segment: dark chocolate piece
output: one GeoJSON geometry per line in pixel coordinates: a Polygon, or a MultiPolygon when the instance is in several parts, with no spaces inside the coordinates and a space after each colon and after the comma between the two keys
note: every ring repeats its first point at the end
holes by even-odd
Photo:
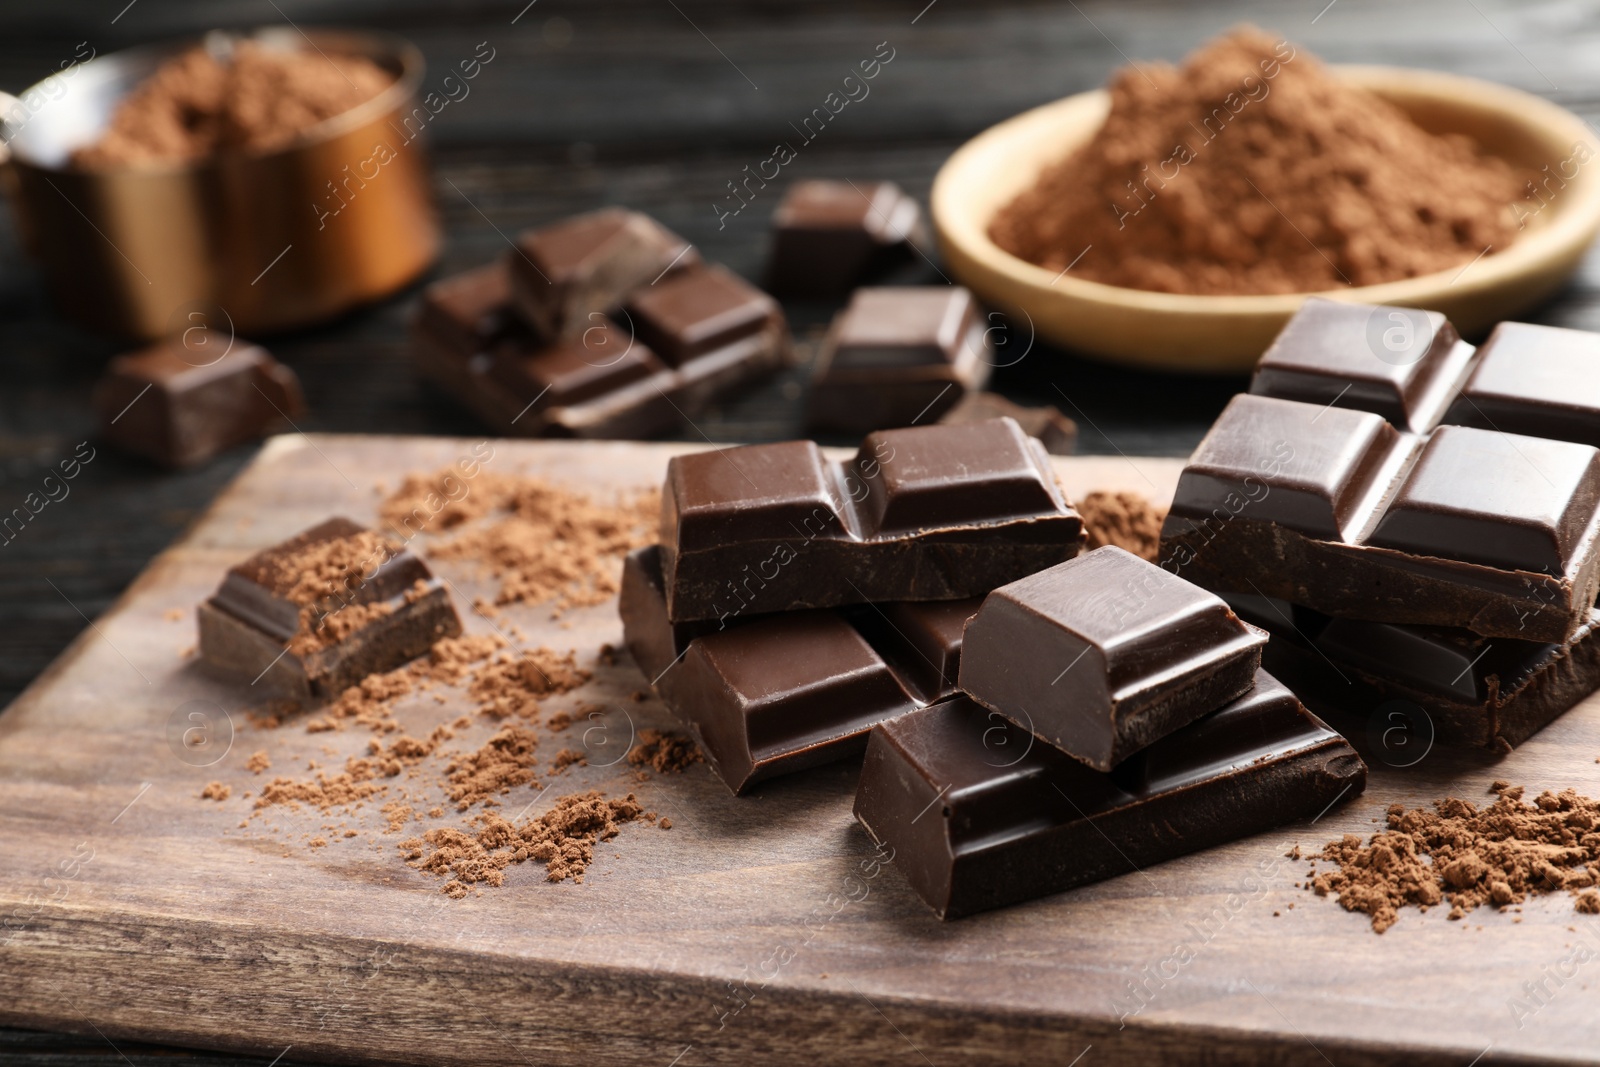
{"type": "Polygon", "coordinates": [[[407,550],[376,537],[349,519],[334,517],[231,568],[214,595],[198,607],[199,654],[207,664],[303,699],[332,697],[372,673],[393,669],[428,651],[436,640],[461,634],[461,625],[444,584],[435,579],[424,562],[407,550]],[[348,580],[332,594],[312,597],[297,588],[307,551],[324,551],[339,541],[349,542],[348,580]]]}
{"type": "Polygon", "coordinates": [[[277,362],[262,348],[213,331],[190,330],[183,335],[113,359],[95,389],[94,398],[102,439],[115,446],[174,468],[196,465],[231,447],[260,438],[284,426],[304,412],[305,404],[298,378],[291,369],[277,362]]]}
{"type": "Polygon", "coordinates": [[[754,344],[766,350],[785,346],[788,330],[781,310],[772,298],[720,265],[698,265],[631,293],[623,310],[636,335],[671,365],[680,368],[697,360],[708,359],[742,344],[754,344]]]}
{"type": "Polygon", "coordinates": [[[847,308],[836,316],[814,367],[807,416],[812,427],[854,433],[938,421],[941,415],[987,381],[992,367],[992,353],[985,335],[985,324],[970,292],[960,286],[858,288],[847,308]]]}
{"type": "Polygon", "coordinates": [[[923,707],[954,692],[964,622],[979,604],[976,599],[818,610],[674,625],[668,620],[658,549],[654,546],[631,553],[625,561],[620,602],[626,644],[640,669],[667,706],[690,730],[717,775],[737,794],[768,778],[860,753],[869,728],[887,718],[923,707]]]}
{"type": "Polygon", "coordinates": [[[1241,621],[1222,599],[1118,547],[1107,546],[992,591],[967,627],[959,685],[970,697],[1098,771],[1108,771],[1134,753],[1243,694],[1253,685],[1267,635],[1241,621]]]}
{"type": "Polygon", "coordinates": [[[789,352],[786,329],[779,315],[777,329],[761,330],[675,368],[665,366],[651,348],[616,321],[602,316],[575,338],[547,345],[536,342],[504,302],[506,267],[499,263],[436,283],[426,290],[412,325],[412,353],[418,369],[499,432],[527,436],[646,438],[677,429],[717,400],[778,369],[789,352]]]}
{"type": "Polygon", "coordinates": [[[1421,433],[1434,428],[1472,363],[1474,349],[1460,339],[1453,326],[1438,312],[1347,303],[1309,297],[1259,360],[1251,385],[1254,394],[1375,412],[1399,429],[1421,433]]]}
{"type": "Polygon", "coordinates": [[[1306,699],[1367,722],[1386,702],[1403,699],[1425,712],[1434,741],[1507,752],[1600,687],[1600,613],[1593,612],[1570,640],[1556,644],[1483,637],[1462,629],[1410,626],[1330,617],[1278,600],[1250,595],[1227,594],[1238,614],[1273,634],[1262,662],[1306,699]]]}
{"type": "Polygon", "coordinates": [[[1461,627],[1487,636],[1564,642],[1588,617],[1600,580],[1600,452],[1591,446],[1447,425],[1427,437],[1398,433],[1375,414],[1252,395],[1235,396],[1189,462],[1163,529],[1163,565],[1208,588],[1282,598],[1332,615],[1396,623],[1461,627]]]}
{"type": "Polygon", "coordinates": [[[1480,350],[1476,368],[1444,417],[1446,423],[1600,446],[1600,335],[1591,332],[1520,323],[1507,322],[1499,324],[1480,350]]]}
{"type": "Polygon", "coordinates": [[[575,339],[618,306],[630,291],[653,283],[672,270],[686,268],[700,262],[694,247],[643,213],[612,207],[571,218],[519,234],[514,248],[505,255],[513,301],[521,315],[543,339],[575,339]]]}
{"type": "Polygon", "coordinates": [[[773,215],[773,242],[765,281],[771,292],[788,297],[826,297],[843,295],[860,283],[915,254],[915,247],[926,242],[919,205],[892,183],[806,180],[793,183],[773,215]]]}
{"type": "Polygon", "coordinates": [[[1096,772],[1026,733],[998,714],[960,697],[887,721],[871,733],[855,805],[856,816],[876,844],[893,849],[894,862],[920,897],[943,919],[954,919],[1119,875],[1322,812],[1338,800],[1361,792],[1367,768],[1346,740],[1304,709],[1291,692],[1262,671],[1250,693],[1158,741],[1107,773],[1096,772]]]}
{"type": "Polygon", "coordinates": [[[1022,406],[992,391],[970,392],[939,418],[942,424],[961,424],[1001,417],[1011,417],[1029,435],[1039,439],[1049,453],[1062,456],[1075,454],[1078,432],[1077,424],[1053,405],[1022,406]]]}
{"type": "Polygon", "coordinates": [[[675,621],[894,600],[956,599],[977,594],[1076,555],[1084,539],[1080,518],[1061,493],[1043,447],[1007,418],[969,425],[916,427],[867,435],[852,461],[828,462],[812,441],[798,441],[709,451],[671,458],[664,489],[661,546],[670,617],[675,621]]]}

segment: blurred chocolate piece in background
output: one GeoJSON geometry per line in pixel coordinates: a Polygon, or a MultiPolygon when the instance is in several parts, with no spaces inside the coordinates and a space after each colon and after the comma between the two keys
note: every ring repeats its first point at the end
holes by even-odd
{"type": "Polygon", "coordinates": [[[196,330],[113,359],[95,388],[94,399],[102,439],[113,446],[173,468],[194,466],[233,446],[254,440],[282,427],[304,412],[305,404],[298,377],[261,348],[214,331],[196,330]]]}
{"type": "Polygon", "coordinates": [[[921,211],[916,202],[893,183],[810,180],[794,183],[773,214],[773,241],[766,278],[769,291],[787,297],[840,297],[862,282],[915,254],[915,249],[926,241],[921,211]]]}
{"type": "Polygon", "coordinates": [[[1075,451],[1078,433],[1077,424],[1053,405],[1022,406],[992,391],[969,392],[937,421],[948,425],[983,421],[1000,417],[1009,417],[1016,421],[1025,432],[1041,441],[1048,452],[1054,455],[1072,455],[1075,451]]]}

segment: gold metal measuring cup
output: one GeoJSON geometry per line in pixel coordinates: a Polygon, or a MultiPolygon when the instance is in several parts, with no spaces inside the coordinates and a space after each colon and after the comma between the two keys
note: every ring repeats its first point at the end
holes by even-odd
{"type": "Polygon", "coordinates": [[[420,134],[430,115],[415,103],[425,67],[419,50],[402,40],[378,34],[272,27],[244,35],[268,48],[317,48],[329,55],[362,55],[396,76],[395,82],[366,103],[314,126],[286,146],[257,154],[238,153],[187,163],[79,169],[70,164],[71,151],[96,139],[120,99],[167,58],[198,43],[194,40],[137,48],[67,66],[16,97],[0,98],[1,168],[24,246],[40,266],[60,311],[100,331],[144,339],[174,334],[197,324],[254,335],[315,323],[398,290],[425,270],[437,255],[440,237],[420,134]]]}

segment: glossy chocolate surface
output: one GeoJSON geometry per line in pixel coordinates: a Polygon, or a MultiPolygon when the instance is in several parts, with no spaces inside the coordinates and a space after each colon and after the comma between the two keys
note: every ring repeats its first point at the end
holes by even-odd
{"type": "Polygon", "coordinates": [[[1077,555],[1083,539],[1081,520],[1062,495],[1042,446],[1007,418],[969,425],[918,427],[869,435],[852,461],[829,462],[810,441],[713,450],[674,458],[668,464],[661,531],[662,561],[671,618],[678,621],[892,600],[960,599],[1077,555]]]}
{"type": "Polygon", "coordinates": [[[637,665],[668,707],[691,730],[718,776],[737,794],[761,780],[860,752],[867,730],[884,719],[919,708],[953,693],[964,621],[977,607],[977,599],[919,604],[860,605],[845,609],[801,611],[763,616],[736,616],[717,622],[674,624],[668,620],[657,547],[632,552],[625,562],[620,602],[626,644],[637,665]]]}
{"type": "Polygon", "coordinates": [[[679,366],[750,337],[786,329],[781,310],[772,298],[721,266],[710,264],[684,269],[652,285],[635,290],[625,303],[624,322],[630,323],[638,338],[673,366],[679,366]]]}
{"type": "Polygon", "coordinates": [[[1499,324],[1481,348],[1475,370],[1443,418],[1446,423],[1563,440],[1600,446],[1600,335],[1591,332],[1538,325],[1508,322],[1499,324]]]}
{"type": "Polygon", "coordinates": [[[291,369],[273,359],[264,349],[220,333],[196,330],[113,359],[95,388],[94,401],[103,441],[172,468],[199,464],[224,450],[287,427],[304,413],[305,404],[299,380],[291,369]]]}
{"type": "Polygon", "coordinates": [[[1291,692],[1262,671],[1247,694],[1155,743],[1108,773],[1098,772],[1043,743],[989,709],[961,696],[885,722],[871,736],[854,810],[874,841],[894,849],[894,863],[940,918],[955,918],[1108,878],[1320,812],[1335,800],[1362,790],[1367,768],[1343,738],[1303,708],[1291,692]]]}
{"type": "Polygon", "coordinates": [[[916,202],[892,183],[804,180],[792,184],[772,216],[773,242],[766,275],[767,288],[781,296],[820,297],[843,295],[869,277],[915,255],[914,246],[924,242],[921,212],[916,202]]]}
{"type": "Polygon", "coordinates": [[[1029,407],[1018,404],[996,393],[985,391],[970,392],[938,419],[943,424],[961,424],[1009,416],[1028,434],[1039,440],[1051,455],[1073,455],[1076,449],[1078,430],[1076,423],[1053,405],[1029,407]]]}
{"type": "Polygon", "coordinates": [[[959,687],[977,701],[1098,771],[1108,771],[1134,753],[1241,695],[1253,685],[1266,635],[1242,622],[1222,599],[1122,549],[1107,546],[994,590],[967,626],[959,687]]]}

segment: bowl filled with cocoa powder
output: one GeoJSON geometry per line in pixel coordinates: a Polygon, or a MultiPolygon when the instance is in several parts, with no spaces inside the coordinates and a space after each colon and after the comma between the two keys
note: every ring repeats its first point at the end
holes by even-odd
{"type": "Polygon", "coordinates": [[[1456,75],[1378,67],[1329,67],[1293,43],[1244,26],[1204,45],[1178,65],[1135,62],[1113,74],[1109,87],[1044,105],[991,128],[959,149],[942,167],[932,191],[932,213],[951,274],[990,303],[1029,321],[1039,336],[1083,354],[1159,368],[1205,372],[1245,372],[1307,295],[1439,310],[1471,337],[1551,296],[1571,275],[1600,227],[1600,174],[1587,164],[1600,154],[1594,133],[1579,117],[1531,94],[1456,75]]]}

